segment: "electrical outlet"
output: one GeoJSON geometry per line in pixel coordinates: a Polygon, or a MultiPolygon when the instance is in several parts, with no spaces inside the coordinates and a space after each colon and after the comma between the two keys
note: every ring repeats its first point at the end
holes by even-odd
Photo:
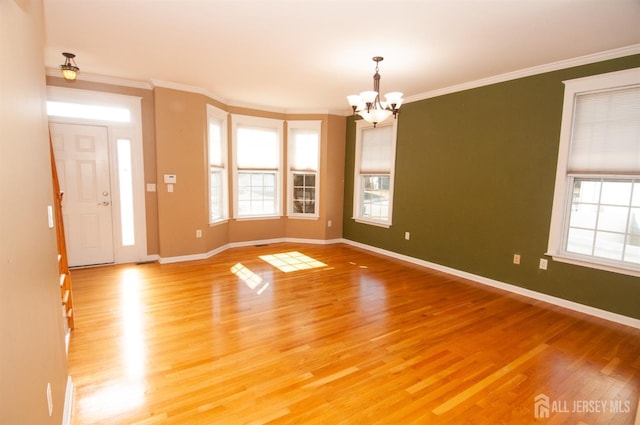
{"type": "Polygon", "coordinates": [[[513,257],[513,264],[519,265],[521,259],[520,254],[514,254],[513,257]]]}
{"type": "Polygon", "coordinates": [[[544,258],[541,258],[539,262],[539,268],[543,270],[547,270],[548,264],[548,260],[544,258]]]}
{"type": "Polygon", "coordinates": [[[202,231],[199,229],[197,229],[196,232],[196,238],[202,238],[202,231]]]}

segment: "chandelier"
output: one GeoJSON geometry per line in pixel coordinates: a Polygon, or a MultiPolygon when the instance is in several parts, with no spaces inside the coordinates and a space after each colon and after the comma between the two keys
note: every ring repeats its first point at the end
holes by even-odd
{"type": "Polygon", "coordinates": [[[403,101],[401,92],[392,92],[385,94],[385,100],[381,102],[379,91],[380,79],[379,68],[379,64],[384,58],[376,55],[373,60],[376,64],[373,78],[374,82],[372,91],[365,91],[357,95],[351,95],[347,96],[348,101],[353,110],[353,114],[359,114],[362,118],[368,122],[373,123],[374,127],[379,123],[384,121],[392,115],[396,118],[399,109],[403,101]]]}
{"type": "Polygon", "coordinates": [[[62,52],[63,56],[66,58],[64,64],[59,66],[61,70],[63,77],[67,80],[72,81],[76,79],[76,76],[79,69],[76,64],[74,59],[76,55],[72,53],[62,52]]]}

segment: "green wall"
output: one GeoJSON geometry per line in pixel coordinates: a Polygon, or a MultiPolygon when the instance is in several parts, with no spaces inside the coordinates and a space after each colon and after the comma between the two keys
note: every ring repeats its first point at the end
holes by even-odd
{"type": "Polygon", "coordinates": [[[640,278],[550,261],[547,271],[540,270],[537,266],[547,247],[555,178],[565,80],[640,66],[640,55],[626,57],[542,74],[405,104],[399,113],[393,222],[389,229],[357,223],[351,219],[353,208],[353,173],[355,149],[355,121],[351,117],[347,123],[345,180],[344,237],[354,241],[539,292],[635,318],[640,318],[640,278]],[[521,265],[512,264],[513,253],[521,254],[521,265]],[[403,238],[406,231],[412,233],[409,242],[403,238]]]}

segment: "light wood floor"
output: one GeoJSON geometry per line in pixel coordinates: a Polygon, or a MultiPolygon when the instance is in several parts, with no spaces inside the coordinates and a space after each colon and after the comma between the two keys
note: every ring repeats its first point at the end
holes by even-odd
{"type": "Polygon", "coordinates": [[[374,424],[634,424],[640,388],[640,331],[585,316],[340,244],[327,246],[276,244],[268,246],[231,249],[207,260],[186,263],[129,265],[73,270],[76,323],[70,342],[69,371],[75,384],[73,424],[374,424]],[[258,256],[296,251],[322,263],[319,267],[284,273],[258,256]],[[535,418],[534,398],[542,393],[548,397],[549,418],[535,418]],[[592,412],[599,405],[605,412],[592,412]]]}

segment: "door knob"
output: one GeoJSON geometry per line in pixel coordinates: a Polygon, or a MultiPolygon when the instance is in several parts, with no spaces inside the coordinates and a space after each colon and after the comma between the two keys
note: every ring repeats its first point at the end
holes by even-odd
{"type": "Polygon", "coordinates": [[[108,206],[110,204],[109,201],[104,201],[99,203],[96,205],[103,206],[108,206]]]}

